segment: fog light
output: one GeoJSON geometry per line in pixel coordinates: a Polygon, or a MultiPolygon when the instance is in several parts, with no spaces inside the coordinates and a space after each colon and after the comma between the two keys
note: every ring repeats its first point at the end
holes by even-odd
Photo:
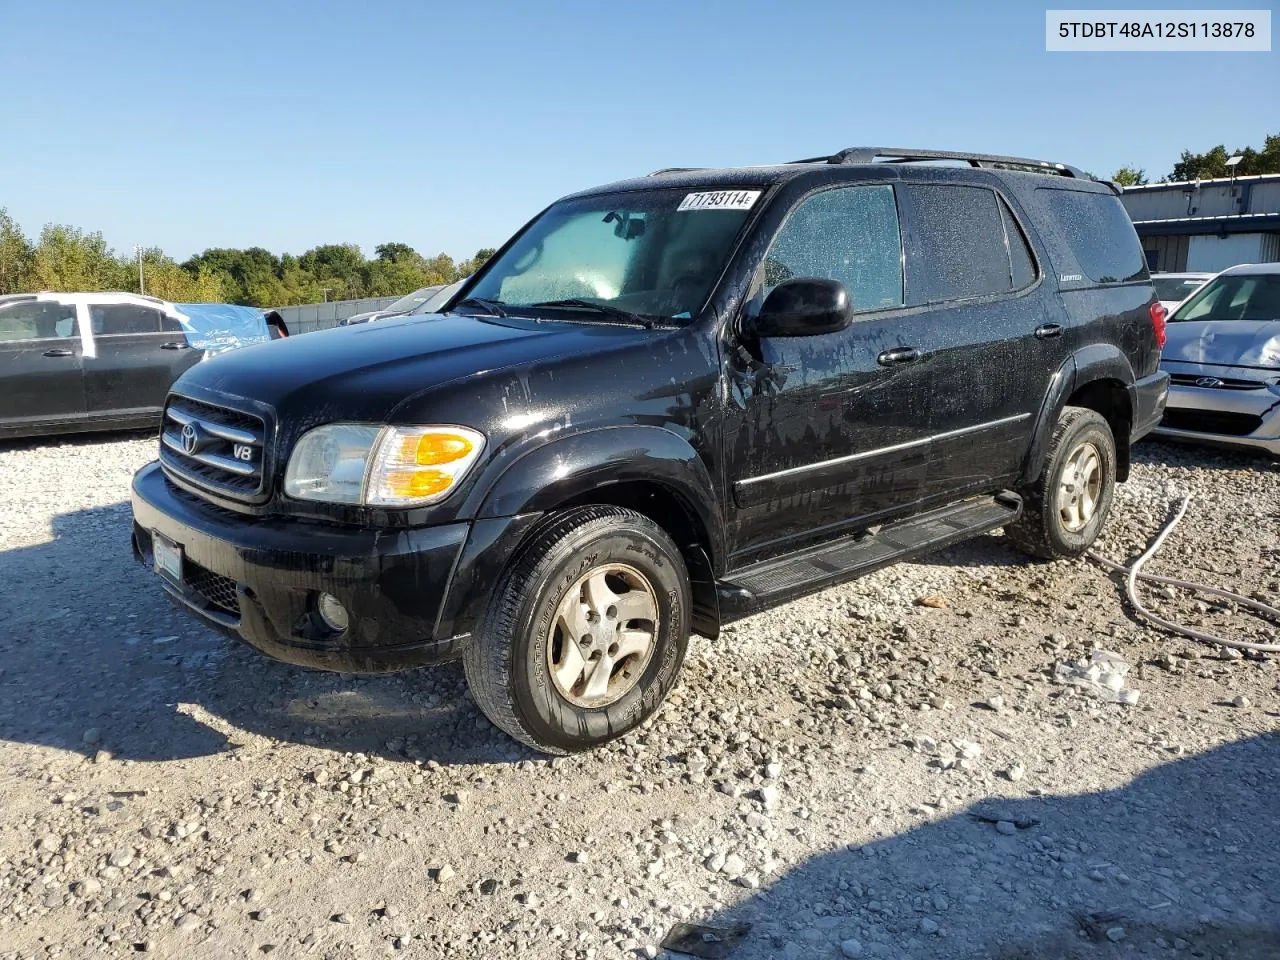
{"type": "Polygon", "coordinates": [[[339,600],[333,595],[326,593],[320,593],[317,600],[317,612],[324,623],[328,628],[336,632],[343,632],[347,629],[349,622],[348,612],[339,600]]]}

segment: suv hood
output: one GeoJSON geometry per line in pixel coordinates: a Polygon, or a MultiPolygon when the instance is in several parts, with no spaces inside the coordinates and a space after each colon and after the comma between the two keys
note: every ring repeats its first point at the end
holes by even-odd
{"type": "Polygon", "coordinates": [[[1167,326],[1167,340],[1162,352],[1162,360],[1275,370],[1280,368],[1280,319],[1266,321],[1242,321],[1226,320],[1170,322],[1167,326]]]}
{"type": "Polygon", "coordinates": [[[194,365],[174,385],[176,392],[245,399],[272,406],[282,418],[301,416],[312,422],[341,419],[381,422],[405,399],[442,384],[464,381],[515,364],[530,364],[560,356],[591,353],[654,335],[649,331],[615,325],[570,323],[511,318],[478,317],[456,314],[435,314],[402,317],[296,336],[230,352],[194,365]]]}

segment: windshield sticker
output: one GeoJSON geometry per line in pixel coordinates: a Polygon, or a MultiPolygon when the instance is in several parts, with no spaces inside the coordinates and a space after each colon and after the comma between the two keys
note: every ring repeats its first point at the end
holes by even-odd
{"type": "Polygon", "coordinates": [[[750,210],[762,192],[758,190],[736,190],[693,193],[687,195],[678,206],[677,211],[702,210],[750,210]]]}

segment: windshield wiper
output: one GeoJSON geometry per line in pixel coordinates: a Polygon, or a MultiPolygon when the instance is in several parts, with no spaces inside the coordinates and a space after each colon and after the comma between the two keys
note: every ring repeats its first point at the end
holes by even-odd
{"type": "Polygon", "coordinates": [[[501,301],[484,298],[468,296],[450,307],[451,311],[459,307],[467,306],[478,307],[487,310],[493,315],[500,317],[508,316],[505,312],[501,301]]]}
{"type": "Polygon", "coordinates": [[[606,304],[578,298],[567,298],[535,303],[529,306],[534,307],[558,307],[590,310],[603,316],[613,318],[631,324],[636,324],[652,330],[655,326],[654,321],[641,315],[616,307],[606,304]]]}

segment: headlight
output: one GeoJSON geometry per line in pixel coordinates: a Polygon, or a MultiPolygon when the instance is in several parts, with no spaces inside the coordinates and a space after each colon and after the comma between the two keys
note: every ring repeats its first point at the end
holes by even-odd
{"type": "Polygon", "coordinates": [[[445,498],[477,460],[484,446],[484,437],[476,431],[456,426],[383,426],[359,424],[331,424],[310,431],[297,442],[286,469],[284,489],[287,495],[299,499],[341,503],[401,507],[427,505],[445,498]]]}

